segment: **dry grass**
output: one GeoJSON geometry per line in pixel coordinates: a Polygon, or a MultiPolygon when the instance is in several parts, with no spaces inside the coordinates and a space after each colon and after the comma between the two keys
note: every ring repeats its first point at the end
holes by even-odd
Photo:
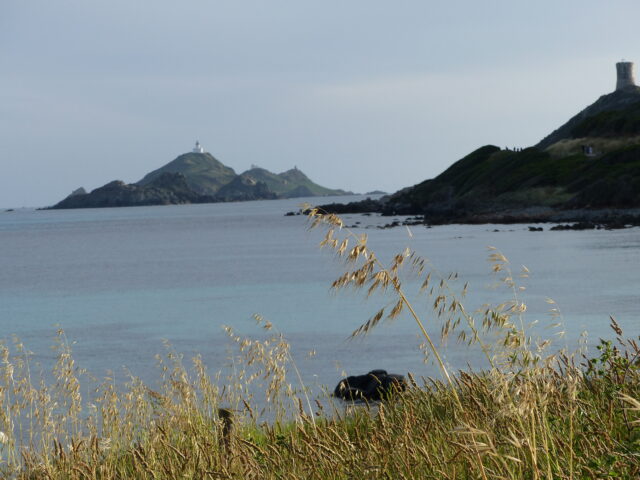
{"type": "Polygon", "coordinates": [[[634,136],[624,137],[620,136],[615,138],[597,137],[588,137],[573,139],[567,139],[557,142],[546,149],[554,158],[561,158],[582,153],[582,146],[587,145],[591,146],[598,157],[603,154],[630,146],[640,144],[640,136],[634,136]]]}
{"type": "Polygon", "coordinates": [[[0,348],[0,471],[6,479],[95,479],[252,478],[349,479],[354,478],[521,479],[636,478],[640,477],[640,351],[635,341],[625,339],[612,318],[617,343],[602,342],[598,357],[587,360],[575,357],[526,334],[526,307],[520,298],[521,288],[505,257],[494,249],[489,257],[500,284],[508,289],[508,302],[471,313],[464,308],[465,284],[460,288],[456,274],[442,275],[425,259],[406,249],[384,265],[368,247],[366,236],[355,235],[343,228],[340,218],[310,210],[311,226],[327,228],[322,244],[346,262],[345,272],[332,284],[335,289],[355,288],[370,296],[385,290],[394,300],[353,331],[353,336],[366,334],[382,322],[402,317],[413,321],[425,339],[425,352],[442,371],[439,379],[413,379],[409,391],[374,408],[360,407],[347,414],[341,408],[318,416],[324,405],[314,404],[296,371],[286,340],[264,319],[256,318],[271,336],[261,341],[240,337],[228,328],[228,334],[237,351],[231,376],[210,376],[198,357],[187,370],[180,355],[170,350],[157,360],[163,387],[154,391],[133,376],[124,388],[117,388],[109,377],[90,392],[80,386],[96,382],[76,367],[64,333],[59,331],[58,359],[49,382],[32,372],[29,355],[18,341],[0,348]],[[439,322],[441,338],[451,336],[484,352],[491,367],[485,372],[450,372],[424,322],[439,322]],[[259,423],[265,412],[255,411],[257,405],[267,405],[273,422],[259,423]],[[414,307],[427,299],[433,308],[426,312],[414,307]]]}

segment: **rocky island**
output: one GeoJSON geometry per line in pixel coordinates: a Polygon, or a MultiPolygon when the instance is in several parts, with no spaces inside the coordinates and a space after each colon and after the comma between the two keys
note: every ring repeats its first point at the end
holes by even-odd
{"type": "Polygon", "coordinates": [[[335,213],[379,212],[385,215],[420,215],[426,224],[453,223],[595,222],[640,224],[640,87],[635,85],[632,62],[621,62],[616,65],[618,76],[615,92],[602,96],[534,146],[521,149],[504,149],[491,145],[481,147],[455,163],[438,176],[379,199],[347,204],[322,205],[323,210],[335,213]]]}
{"type": "Polygon", "coordinates": [[[181,155],[167,164],[145,175],[140,181],[130,184],[117,180],[111,182],[88,193],[82,188],[75,190],[67,197],[50,208],[55,209],[116,207],[223,202],[335,195],[345,195],[350,193],[343,190],[331,189],[317,185],[296,167],[283,173],[277,174],[256,166],[238,175],[233,169],[223,164],[196,142],[195,148],[190,152],[181,155]]]}

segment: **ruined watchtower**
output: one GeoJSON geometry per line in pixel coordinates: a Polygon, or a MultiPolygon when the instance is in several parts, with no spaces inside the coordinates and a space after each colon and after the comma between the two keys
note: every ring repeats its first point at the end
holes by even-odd
{"type": "Polygon", "coordinates": [[[616,90],[621,90],[627,87],[634,86],[636,85],[635,81],[634,66],[634,62],[628,62],[624,60],[616,63],[617,77],[616,90]]]}

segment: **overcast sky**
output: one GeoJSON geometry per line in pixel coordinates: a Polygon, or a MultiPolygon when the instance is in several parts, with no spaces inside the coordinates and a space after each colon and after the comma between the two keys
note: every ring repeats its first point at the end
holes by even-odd
{"type": "Polygon", "coordinates": [[[566,0],[510,1],[472,0],[322,1],[232,0],[0,0],[0,207],[42,206],[54,204],[80,185],[90,190],[117,178],[131,183],[192,148],[196,138],[217,158],[240,173],[255,164],[278,173],[295,165],[320,185],[363,192],[379,188],[391,192],[439,174],[452,163],[481,145],[524,146],[534,144],[578,111],[615,87],[615,62],[623,58],[640,62],[640,0],[566,0]]]}

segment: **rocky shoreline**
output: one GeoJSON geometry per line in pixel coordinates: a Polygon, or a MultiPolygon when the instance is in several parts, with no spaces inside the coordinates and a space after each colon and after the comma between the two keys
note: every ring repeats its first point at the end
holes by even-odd
{"type": "Polygon", "coordinates": [[[640,226],[640,208],[630,208],[626,209],[612,208],[591,209],[587,208],[567,209],[556,209],[549,207],[538,206],[515,209],[506,209],[499,211],[483,211],[477,212],[449,210],[445,211],[436,211],[422,214],[415,212],[397,212],[389,209],[384,197],[379,200],[370,199],[346,204],[339,204],[335,203],[317,206],[324,212],[338,214],[366,214],[377,213],[383,216],[412,215],[402,221],[396,220],[385,225],[380,228],[390,228],[398,226],[408,226],[423,225],[430,226],[452,224],[558,224],[550,229],[555,230],[617,229],[640,226]]]}
{"type": "Polygon", "coordinates": [[[458,218],[454,218],[450,221],[441,223],[490,224],[522,224],[526,223],[573,224],[575,229],[605,228],[609,229],[622,228],[626,226],[640,226],[640,209],[585,209],[587,208],[559,210],[546,207],[529,207],[529,208],[492,213],[485,213],[465,215],[458,218]]]}

